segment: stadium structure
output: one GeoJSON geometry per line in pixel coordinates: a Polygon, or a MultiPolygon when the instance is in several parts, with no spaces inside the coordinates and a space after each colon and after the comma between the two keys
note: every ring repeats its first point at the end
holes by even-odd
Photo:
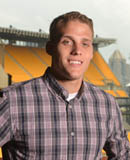
{"type": "MultiPolygon", "coordinates": [[[[45,45],[48,39],[49,34],[43,33],[40,29],[39,32],[25,31],[24,30],[16,29],[11,26],[9,27],[11,28],[6,28],[0,27],[0,89],[4,88],[13,83],[16,83],[34,78],[43,75],[47,67],[51,65],[51,56],[48,55],[45,50],[45,45]]],[[[126,111],[130,111],[130,100],[127,94],[119,81],[113,73],[104,59],[99,52],[98,48],[100,47],[104,47],[111,44],[116,42],[116,40],[115,39],[103,38],[96,36],[94,39],[93,43],[94,47],[94,55],[92,60],[87,71],[85,72],[84,76],[84,80],[88,82],[92,83],[102,89],[108,93],[113,95],[117,100],[124,113],[124,122],[127,130],[130,131],[130,114],[126,115],[126,111]]],[[[0,151],[0,157],[2,156],[0,151]]]]}
{"type": "MultiPolygon", "coordinates": [[[[0,65],[1,63],[0,70],[1,74],[0,79],[0,88],[3,88],[12,83],[15,83],[37,77],[43,74],[47,67],[51,65],[51,57],[46,53],[45,48],[46,41],[48,40],[48,34],[40,32],[36,32],[20,30],[12,28],[4,28],[0,27],[0,65]],[[7,79],[8,76],[8,81],[7,79]]],[[[103,89],[107,92],[111,94],[116,97],[127,97],[126,93],[123,89],[120,83],[107,64],[101,55],[98,50],[99,47],[102,47],[115,43],[116,39],[99,38],[101,37],[96,36],[93,43],[94,45],[94,56],[90,65],[84,76],[85,81],[86,81],[90,82],[103,89]]]]}

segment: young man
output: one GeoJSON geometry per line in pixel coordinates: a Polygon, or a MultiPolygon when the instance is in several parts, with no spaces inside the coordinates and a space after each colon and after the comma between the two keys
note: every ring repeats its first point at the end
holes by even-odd
{"type": "Polygon", "coordinates": [[[123,128],[121,114],[118,105],[112,96],[99,89],[93,85],[83,81],[83,76],[93,56],[93,48],[92,44],[93,40],[93,25],[92,20],[78,12],[70,12],[55,18],[50,27],[50,38],[46,46],[46,50],[52,57],[52,66],[48,68],[44,76],[14,85],[7,88],[1,92],[0,105],[0,146],[2,147],[4,159],[9,160],[79,160],[101,160],[101,152],[104,147],[109,159],[127,160],[130,159],[130,148],[126,133],[123,128]]]}

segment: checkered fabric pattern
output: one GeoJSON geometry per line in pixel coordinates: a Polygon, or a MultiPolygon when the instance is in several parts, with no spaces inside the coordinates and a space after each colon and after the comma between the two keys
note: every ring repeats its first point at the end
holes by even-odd
{"type": "Polygon", "coordinates": [[[80,90],[76,97],[68,102],[67,100],[68,92],[64,88],[60,86],[52,75],[51,75],[49,67],[43,77],[36,78],[28,81],[13,85],[1,91],[0,96],[0,146],[2,146],[3,154],[3,158],[7,160],[100,160],[102,156],[101,150],[104,149],[108,155],[109,159],[127,160],[130,159],[130,148],[128,140],[122,124],[122,117],[118,106],[113,97],[91,84],[83,82],[80,90]]]}

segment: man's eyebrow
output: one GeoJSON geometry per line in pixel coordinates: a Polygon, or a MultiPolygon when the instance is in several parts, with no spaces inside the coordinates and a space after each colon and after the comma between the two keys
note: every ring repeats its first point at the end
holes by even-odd
{"type": "MultiPolygon", "coordinates": [[[[74,38],[69,35],[63,35],[62,38],[68,38],[72,40],[74,40],[72,39],[74,38]]],[[[83,41],[87,41],[92,43],[92,40],[91,40],[87,38],[82,38],[83,41]]]]}
{"type": "Polygon", "coordinates": [[[94,41],[86,38],[83,38],[82,41],[84,42],[91,43],[92,45],[93,42],[94,41]]]}
{"type": "Polygon", "coordinates": [[[68,35],[63,35],[62,38],[68,38],[72,40],[74,39],[70,36],[68,35]]]}

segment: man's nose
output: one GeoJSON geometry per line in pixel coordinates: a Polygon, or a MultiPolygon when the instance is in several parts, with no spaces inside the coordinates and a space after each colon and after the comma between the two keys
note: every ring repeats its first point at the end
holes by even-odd
{"type": "Polygon", "coordinates": [[[81,50],[81,46],[78,44],[74,44],[72,50],[71,54],[76,55],[81,55],[82,54],[81,50]]]}

